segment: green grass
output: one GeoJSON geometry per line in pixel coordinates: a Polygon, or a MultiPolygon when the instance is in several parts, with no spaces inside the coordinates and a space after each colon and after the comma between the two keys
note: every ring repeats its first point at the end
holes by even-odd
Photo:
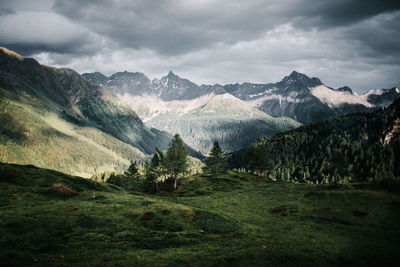
{"type": "Polygon", "coordinates": [[[144,158],[144,154],[137,149],[95,128],[79,126],[72,124],[61,118],[54,113],[40,110],[0,96],[0,162],[14,163],[19,164],[34,164],[41,167],[53,169],[74,175],[89,177],[96,173],[101,173],[107,171],[124,171],[129,165],[131,160],[139,160],[144,158]]]}
{"type": "Polygon", "coordinates": [[[30,166],[0,164],[0,263],[5,266],[81,265],[88,266],[120,265],[125,266],[178,266],[182,265],[205,266],[340,266],[344,265],[361,266],[395,266],[398,260],[400,235],[400,190],[391,184],[360,184],[342,185],[338,188],[322,185],[281,183],[258,180],[252,175],[230,172],[213,179],[207,176],[197,175],[183,180],[176,193],[161,192],[155,195],[149,195],[138,192],[129,192],[117,187],[30,166]],[[53,184],[61,184],[74,191],[71,195],[61,193],[53,189],[53,184]]]}

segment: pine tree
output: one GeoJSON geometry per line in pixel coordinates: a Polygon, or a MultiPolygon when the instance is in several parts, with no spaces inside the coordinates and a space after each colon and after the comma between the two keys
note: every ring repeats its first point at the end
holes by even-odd
{"type": "Polygon", "coordinates": [[[252,147],[247,151],[248,155],[249,159],[250,159],[248,164],[250,169],[258,173],[258,176],[261,177],[263,176],[265,172],[269,172],[273,167],[273,164],[269,157],[268,153],[265,146],[259,145],[257,146],[252,147]]]}
{"type": "Polygon", "coordinates": [[[348,176],[348,164],[346,160],[345,156],[341,151],[337,151],[333,157],[333,161],[334,173],[336,173],[341,177],[345,177],[347,174],[348,176]]]}
{"type": "Polygon", "coordinates": [[[188,166],[187,153],[186,148],[183,141],[179,135],[180,134],[176,134],[170,142],[168,149],[166,153],[165,160],[165,167],[169,174],[171,179],[173,180],[173,190],[176,190],[178,180],[180,175],[185,174],[187,171],[188,166]]]}
{"type": "Polygon", "coordinates": [[[224,152],[217,141],[215,141],[211,150],[208,157],[206,158],[205,162],[207,166],[206,165],[206,170],[210,171],[212,177],[216,177],[217,172],[225,172],[228,168],[228,166],[226,158],[224,154],[224,152]]]}
{"type": "Polygon", "coordinates": [[[138,172],[138,169],[136,161],[133,162],[132,161],[128,169],[125,173],[126,175],[131,177],[135,176],[138,172]]]}
{"type": "Polygon", "coordinates": [[[145,171],[145,176],[144,187],[145,191],[152,193],[158,190],[157,185],[157,174],[152,166],[152,163],[146,162],[144,167],[145,171]]]}
{"type": "Polygon", "coordinates": [[[153,157],[151,159],[150,163],[151,167],[155,169],[159,167],[161,162],[160,158],[159,157],[158,153],[154,153],[153,157]]]}

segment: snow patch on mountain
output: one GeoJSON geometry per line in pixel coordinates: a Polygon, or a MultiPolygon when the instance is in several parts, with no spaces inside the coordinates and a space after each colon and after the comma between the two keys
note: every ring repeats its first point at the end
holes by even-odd
{"type": "MultiPolygon", "coordinates": [[[[336,108],[341,106],[345,104],[361,104],[367,107],[373,107],[367,100],[366,94],[361,96],[357,94],[352,94],[348,92],[344,92],[333,90],[329,88],[324,85],[320,85],[312,88],[310,88],[312,95],[318,98],[322,102],[326,104],[331,108],[336,108]]],[[[376,94],[378,93],[373,93],[376,94]]]]}

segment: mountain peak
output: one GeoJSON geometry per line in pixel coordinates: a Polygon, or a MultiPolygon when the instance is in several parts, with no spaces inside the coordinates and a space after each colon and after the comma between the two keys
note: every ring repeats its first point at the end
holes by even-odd
{"type": "Polygon", "coordinates": [[[114,73],[114,74],[110,76],[110,80],[123,78],[132,79],[148,79],[147,76],[140,72],[133,72],[123,71],[125,72],[120,72],[114,73]]]}
{"type": "Polygon", "coordinates": [[[338,91],[343,92],[347,92],[351,94],[353,94],[353,92],[351,88],[347,86],[342,86],[344,87],[341,87],[335,90],[338,91]]]}
{"type": "Polygon", "coordinates": [[[169,77],[173,77],[177,76],[174,72],[170,70],[167,75],[169,77]]]}
{"type": "Polygon", "coordinates": [[[310,78],[307,75],[300,73],[296,71],[292,71],[292,73],[287,77],[294,79],[301,79],[307,77],[305,78],[310,78]]]}
{"type": "Polygon", "coordinates": [[[322,84],[320,80],[317,78],[309,78],[307,75],[294,71],[288,76],[285,76],[279,83],[287,84],[285,85],[288,86],[294,86],[297,88],[304,87],[314,87],[322,84]]]}
{"type": "Polygon", "coordinates": [[[306,80],[312,80],[306,75],[295,71],[291,71],[293,72],[288,76],[286,76],[282,79],[281,83],[282,82],[292,83],[296,81],[308,79],[306,80]]]}

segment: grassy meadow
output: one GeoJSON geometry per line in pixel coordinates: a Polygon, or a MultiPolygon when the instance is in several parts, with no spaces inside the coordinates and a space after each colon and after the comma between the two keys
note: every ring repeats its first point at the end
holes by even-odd
{"type": "Polygon", "coordinates": [[[327,185],[283,183],[257,179],[254,175],[231,172],[212,178],[201,173],[182,180],[176,193],[160,192],[151,195],[135,191],[128,191],[113,185],[70,176],[54,171],[28,166],[13,165],[0,163],[0,265],[5,266],[163,266],[269,266],[396,266],[400,253],[400,202],[399,185],[390,181],[365,184],[327,185]]]}

